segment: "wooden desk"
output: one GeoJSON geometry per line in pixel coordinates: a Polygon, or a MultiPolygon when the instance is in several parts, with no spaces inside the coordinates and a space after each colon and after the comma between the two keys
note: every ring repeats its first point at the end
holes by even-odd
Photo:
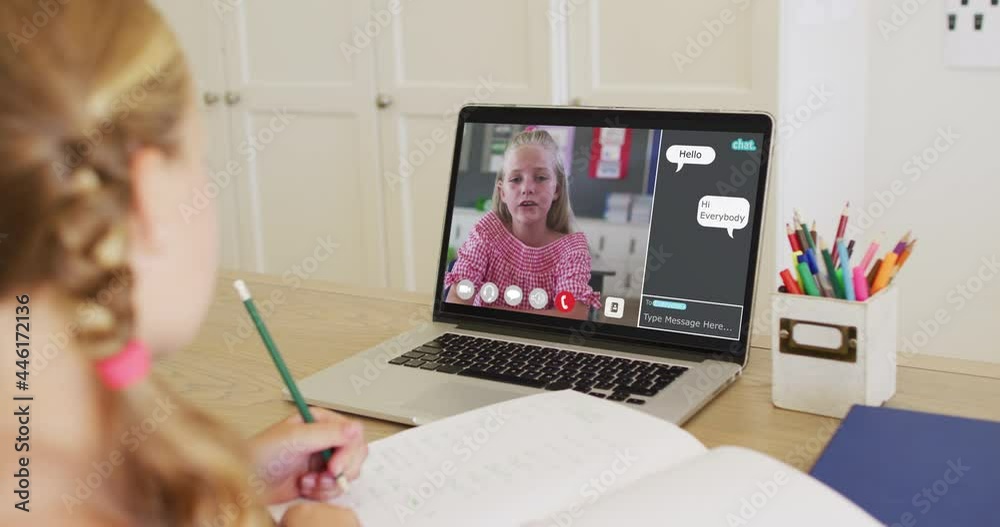
{"type": "MultiPolygon", "coordinates": [[[[299,379],[393,336],[430,317],[429,298],[425,295],[374,290],[316,282],[305,282],[299,287],[284,283],[279,277],[240,274],[250,285],[255,298],[294,375],[299,379]]],[[[161,361],[157,370],[186,398],[212,412],[247,436],[292,413],[294,407],[281,397],[282,384],[267,353],[230,285],[236,274],[223,272],[218,282],[216,296],[201,333],[189,349],[161,361]]],[[[707,446],[743,445],[808,470],[837,426],[839,420],[774,408],[770,400],[770,350],[754,347],[746,374],[684,426],[707,446]]],[[[995,420],[1000,421],[1000,378],[936,371],[900,366],[897,393],[888,406],[995,420]]],[[[402,425],[364,418],[368,440],[374,440],[404,429],[402,425]]]]}

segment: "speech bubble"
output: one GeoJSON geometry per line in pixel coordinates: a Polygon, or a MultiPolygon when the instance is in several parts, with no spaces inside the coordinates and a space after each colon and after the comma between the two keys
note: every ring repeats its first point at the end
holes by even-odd
{"type": "Polygon", "coordinates": [[[716,153],[713,147],[707,146],[679,145],[672,145],[667,149],[666,156],[667,160],[678,165],[675,172],[679,172],[683,168],[685,164],[708,165],[715,161],[716,153]]]}
{"type": "Polygon", "coordinates": [[[740,197],[731,197],[706,195],[701,198],[697,210],[697,221],[701,227],[726,229],[730,238],[733,238],[733,229],[744,229],[748,223],[750,205],[747,199],[740,197]]]}

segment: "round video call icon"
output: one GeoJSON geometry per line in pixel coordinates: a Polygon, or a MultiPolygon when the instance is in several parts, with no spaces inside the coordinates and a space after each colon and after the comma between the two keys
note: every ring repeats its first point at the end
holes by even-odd
{"type": "Polygon", "coordinates": [[[459,282],[456,287],[456,293],[459,298],[463,300],[468,300],[472,298],[475,294],[475,284],[470,280],[466,279],[459,282]]]}
{"type": "Polygon", "coordinates": [[[541,288],[535,288],[529,293],[528,300],[532,308],[537,309],[544,309],[548,304],[548,296],[546,291],[541,288]]]}
{"type": "Polygon", "coordinates": [[[499,296],[499,289],[497,285],[491,282],[486,282],[480,289],[479,294],[482,301],[488,304],[495,302],[499,296]]]}
{"type": "Polygon", "coordinates": [[[565,313],[572,311],[576,302],[574,295],[572,293],[565,291],[561,291],[555,298],[555,307],[560,311],[565,313]]]}
{"type": "Polygon", "coordinates": [[[511,285],[506,288],[504,295],[504,299],[506,303],[510,306],[515,306],[519,305],[522,301],[523,295],[522,291],[520,287],[516,285],[511,285]]]}

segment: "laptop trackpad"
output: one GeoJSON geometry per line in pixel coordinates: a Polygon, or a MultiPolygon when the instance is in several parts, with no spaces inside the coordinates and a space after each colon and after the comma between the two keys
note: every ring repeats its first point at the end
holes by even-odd
{"type": "Polygon", "coordinates": [[[435,419],[445,417],[488,405],[526,395],[516,391],[507,391],[485,387],[471,386],[461,383],[455,383],[451,382],[429,388],[413,398],[407,406],[415,415],[429,417],[435,419]]]}

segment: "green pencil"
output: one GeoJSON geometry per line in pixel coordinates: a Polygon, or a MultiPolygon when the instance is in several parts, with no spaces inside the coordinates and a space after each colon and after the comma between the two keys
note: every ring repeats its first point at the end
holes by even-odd
{"type": "MultiPolygon", "coordinates": [[[[258,313],[248,288],[244,281],[236,280],[233,284],[264,343],[268,351],[304,421],[308,423],[314,423],[315,419],[297,386],[263,320],[258,313]]],[[[349,486],[346,476],[342,473],[335,476],[336,481],[345,493],[349,486]]],[[[328,463],[333,454],[332,449],[327,449],[322,452],[323,459],[328,463]]]]}
{"type": "Polygon", "coordinates": [[[831,252],[822,239],[820,239],[820,242],[822,254],[836,298],[846,298],[844,286],[837,274],[835,270],[835,265],[833,262],[831,252]]]}
{"type": "Polygon", "coordinates": [[[812,248],[816,249],[816,245],[815,241],[810,232],[809,226],[802,219],[797,210],[794,211],[795,219],[796,223],[800,223],[803,233],[803,235],[807,243],[807,247],[803,247],[803,251],[807,248],[812,248]]]}

